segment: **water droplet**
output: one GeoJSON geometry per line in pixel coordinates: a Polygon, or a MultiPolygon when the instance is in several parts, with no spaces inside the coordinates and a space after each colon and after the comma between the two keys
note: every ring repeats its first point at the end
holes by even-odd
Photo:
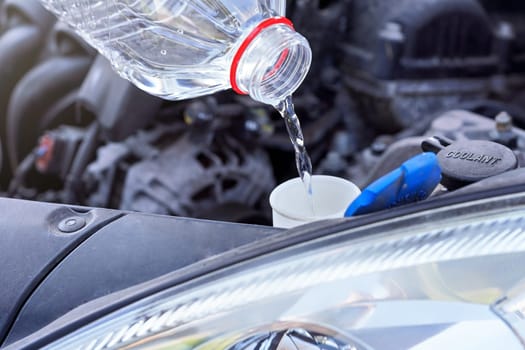
{"type": "Polygon", "coordinates": [[[160,51],[161,55],[165,56],[166,54],[167,56],[167,50],[163,49],[160,51]]]}

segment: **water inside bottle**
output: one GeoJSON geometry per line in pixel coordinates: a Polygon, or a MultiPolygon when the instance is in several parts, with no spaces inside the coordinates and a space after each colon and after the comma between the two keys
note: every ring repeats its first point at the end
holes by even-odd
{"type": "Polygon", "coordinates": [[[315,216],[313,200],[313,193],[311,177],[312,177],[312,167],[311,160],[307,152],[304,141],[304,138],[299,120],[295,112],[294,105],[293,106],[292,96],[288,96],[275,107],[284,119],[289,136],[295,151],[296,166],[300,177],[304,185],[305,190],[309,199],[312,216],[315,216]]]}

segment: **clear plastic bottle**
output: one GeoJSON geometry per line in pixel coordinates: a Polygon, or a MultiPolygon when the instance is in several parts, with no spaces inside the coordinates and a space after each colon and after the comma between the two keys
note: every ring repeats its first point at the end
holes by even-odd
{"type": "Polygon", "coordinates": [[[305,78],[311,64],[311,51],[307,40],[293,29],[291,22],[284,17],[286,0],[41,0],[45,7],[52,11],[62,20],[73,26],[83,38],[108,58],[118,73],[142,89],[154,95],[173,100],[196,97],[231,88],[264,103],[276,105],[294,92],[305,78]]]}

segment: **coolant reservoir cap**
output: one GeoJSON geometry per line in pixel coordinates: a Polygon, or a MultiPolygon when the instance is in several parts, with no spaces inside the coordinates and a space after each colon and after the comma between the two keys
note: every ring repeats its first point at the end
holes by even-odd
{"type": "Polygon", "coordinates": [[[517,168],[518,164],[516,155],[508,148],[500,144],[494,142],[481,140],[468,140],[464,141],[457,141],[438,152],[438,158],[442,171],[442,184],[450,190],[458,188],[508,171],[517,168]]]}

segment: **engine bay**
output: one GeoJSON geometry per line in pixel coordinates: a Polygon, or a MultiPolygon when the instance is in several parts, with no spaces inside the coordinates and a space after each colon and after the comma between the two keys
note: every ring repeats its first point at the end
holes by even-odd
{"type": "MultiPolygon", "coordinates": [[[[1,172],[0,190],[5,197],[253,224],[272,224],[268,197],[274,186],[296,175],[293,151],[282,118],[271,108],[229,91],[187,101],[170,102],[148,95],[114,73],[109,64],[68,27],[56,21],[37,1],[4,0],[1,12],[0,66],[13,68],[1,70],[0,105],[1,172]]],[[[364,188],[421,152],[436,152],[444,172],[442,183],[431,195],[436,197],[523,182],[522,170],[525,145],[525,5],[517,1],[450,0],[344,0],[294,1],[288,3],[288,15],[310,42],[314,59],[309,75],[293,98],[316,173],[343,177],[364,188]]]]}

